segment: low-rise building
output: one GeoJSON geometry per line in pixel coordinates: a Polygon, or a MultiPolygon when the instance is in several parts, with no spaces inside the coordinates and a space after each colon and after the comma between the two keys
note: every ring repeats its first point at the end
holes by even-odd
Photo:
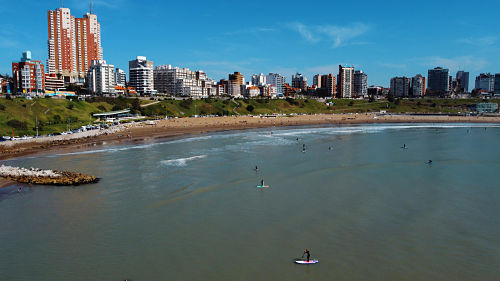
{"type": "Polygon", "coordinates": [[[376,86],[372,85],[373,86],[368,87],[367,92],[369,96],[379,96],[383,94],[383,92],[384,88],[380,86],[376,86]]]}
{"type": "Polygon", "coordinates": [[[246,87],[245,94],[244,96],[247,98],[253,98],[257,97],[261,95],[261,88],[257,86],[251,85],[246,87]]]}
{"type": "Polygon", "coordinates": [[[55,75],[57,74],[50,74],[46,73],[45,76],[45,90],[52,91],[58,91],[64,89],[65,87],[64,79],[63,78],[59,78],[55,75]]]}
{"type": "Polygon", "coordinates": [[[493,113],[498,111],[499,107],[500,106],[496,103],[479,103],[472,106],[471,105],[471,110],[480,113],[493,113]]]}

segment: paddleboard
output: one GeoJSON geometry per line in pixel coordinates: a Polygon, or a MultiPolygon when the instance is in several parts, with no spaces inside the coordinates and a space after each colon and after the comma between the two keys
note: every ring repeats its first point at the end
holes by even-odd
{"type": "Polygon", "coordinates": [[[269,186],[268,185],[260,186],[260,185],[256,187],[258,188],[269,188],[269,186]]]}
{"type": "Polygon", "coordinates": [[[299,260],[295,261],[295,263],[304,265],[313,264],[319,263],[319,260],[312,260],[308,261],[302,260],[299,260]]]}

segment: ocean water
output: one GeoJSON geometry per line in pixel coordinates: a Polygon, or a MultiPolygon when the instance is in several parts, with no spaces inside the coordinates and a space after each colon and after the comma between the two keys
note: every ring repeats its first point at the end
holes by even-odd
{"type": "Polygon", "coordinates": [[[16,187],[0,190],[0,280],[324,280],[500,280],[500,126],[488,124],[411,124],[276,128],[211,134],[147,144],[98,147],[94,150],[47,154],[5,161],[4,164],[77,171],[102,177],[100,184],[75,187],[23,187],[19,194],[16,187]],[[304,248],[309,248],[313,257],[321,262],[312,266],[294,265],[293,260],[301,257],[304,248]],[[262,178],[270,188],[263,190],[256,188],[262,178]],[[252,170],[258,164],[259,172],[252,170]],[[308,150],[302,152],[303,143],[308,150]]]}

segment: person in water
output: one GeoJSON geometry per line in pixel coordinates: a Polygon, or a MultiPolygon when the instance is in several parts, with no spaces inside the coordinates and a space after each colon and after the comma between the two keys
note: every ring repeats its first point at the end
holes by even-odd
{"type": "Polygon", "coordinates": [[[309,262],[310,260],[310,251],[307,249],[306,248],[303,255],[306,255],[306,261],[309,262]]]}
{"type": "Polygon", "coordinates": [[[262,178],[261,183],[261,187],[264,187],[264,180],[262,178]]]}
{"type": "Polygon", "coordinates": [[[259,170],[259,169],[257,165],[255,167],[256,172],[257,171],[259,170]]]}
{"type": "Polygon", "coordinates": [[[429,160],[427,164],[431,165],[433,162],[432,160],[429,160]]]}

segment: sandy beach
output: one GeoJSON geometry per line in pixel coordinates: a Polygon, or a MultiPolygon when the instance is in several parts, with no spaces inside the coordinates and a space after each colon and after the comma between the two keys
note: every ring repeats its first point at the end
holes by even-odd
{"type": "Polygon", "coordinates": [[[365,114],[300,115],[288,117],[271,117],[249,116],[225,117],[181,118],[120,125],[104,131],[92,131],[69,135],[0,143],[0,160],[3,160],[43,152],[54,149],[83,149],[100,145],[121,144],[152,141],[157,139],[187,135],[221,131],[274,127],[340,124],[392,123],[500,123],[500,117],[456,116],[440,116],[434,115],[430,116],[410,115],[383,115],[369,113],[365,114]]]}

